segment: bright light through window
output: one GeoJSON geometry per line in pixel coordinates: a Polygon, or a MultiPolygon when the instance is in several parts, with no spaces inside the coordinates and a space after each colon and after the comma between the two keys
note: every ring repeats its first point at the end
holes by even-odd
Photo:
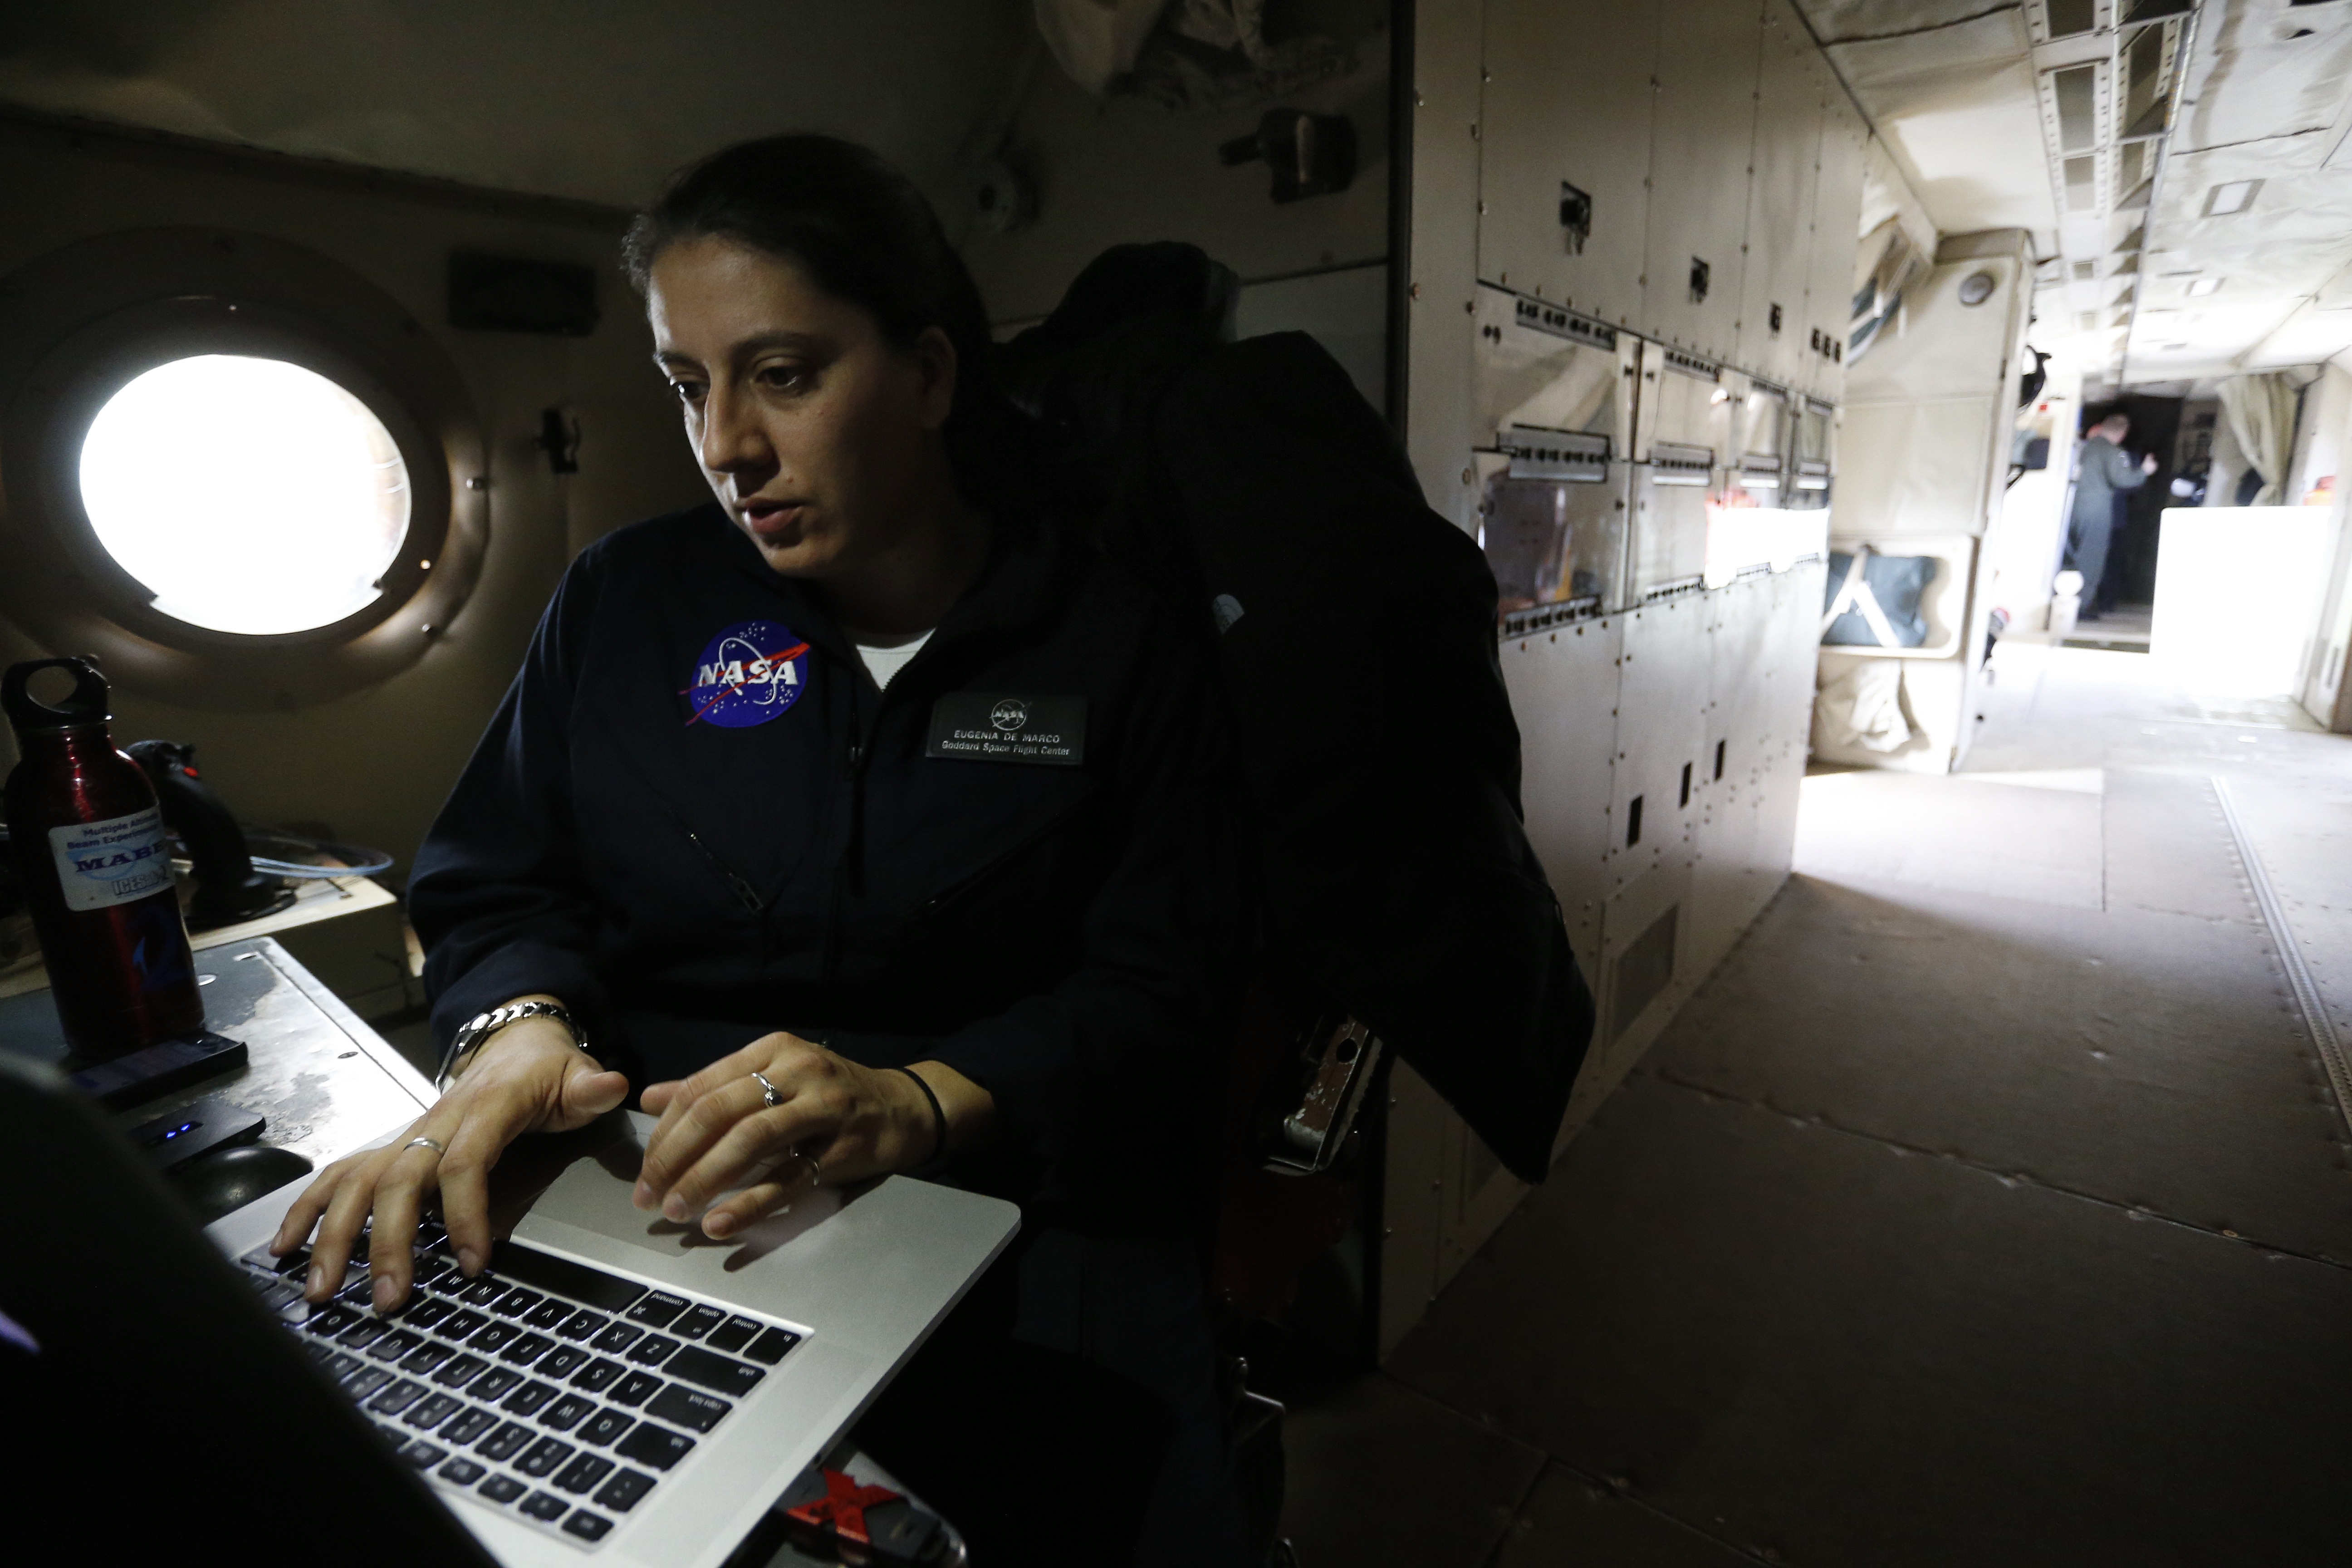
{"type": "Polygon", "coordinates": [[[296,632],[335,623],[377,599],[379,580],[396,557],[409,521],[410,494],[405,467],[391,435],[368,406],[327,377],[281,360],[205,354],[159,365],[128,383],[100,409],[82,446],[79,483],[87,514],[100,543],[122,568],[153,593],[157,611],[199,627],[249,636],[296,632]]]}

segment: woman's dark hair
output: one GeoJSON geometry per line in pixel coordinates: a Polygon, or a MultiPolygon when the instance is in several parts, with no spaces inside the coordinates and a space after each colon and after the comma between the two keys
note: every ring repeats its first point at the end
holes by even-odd
{"type": "Polygon", "coordinates": [[[989,322],[978,289],[925,196],[906,176],[870,149],[835,137],[800,132],[743,142],[713,154],[677,174],[654,204],[635,216],[623,244],[623,268],[640,296],[646,293],[654,263],[669,246],[700,237],[724,237],[799,265],[824,291],[868,310],[889,342],[908,349],[928,328],[940,328],[957,352],[959,364],[956,399],[944,433],[959,483],[977,503],[995,499],[1011,480],[1012,451],[1028,445],[1025,418],[1006,401],[996,381],[989,322]]]}

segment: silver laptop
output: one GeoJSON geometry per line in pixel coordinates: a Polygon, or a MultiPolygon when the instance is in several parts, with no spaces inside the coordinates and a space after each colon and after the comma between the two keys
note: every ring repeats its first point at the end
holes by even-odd
{"type": "Polygon", "coordinates": [[[651,1117],[610,1118],[596,1136],[530,1142],[560,1156],[535,1176],[523,1169],[535,1149],[520,1143],[500,1168],[500,1185],[546,1184],[529,1202],[482,1276],[466,1279],[436,1226],[421,1232],[416,1288],[404,1309],[387,1320],[372,1312],[363,1266],[326,1307],[306,1307],[298,1295],[308,1255],[271,1259],[266,1247],[302,1185],[294,1184],[211,1225],[209,1235],[297,1342],[500,1563],[717,1568],[793,1482],[851,1424],[1014,1235],[1019,1213],[1011,1204],[903,1177],[814,1195],[722,1242],[635,1209],[629,1200],[651,1117]]]}

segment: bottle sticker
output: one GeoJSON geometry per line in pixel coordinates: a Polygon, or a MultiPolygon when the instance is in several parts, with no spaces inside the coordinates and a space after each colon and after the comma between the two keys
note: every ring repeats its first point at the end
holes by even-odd
{"type": "Polygon", "coordinates": [[[173,885],[168,842],[159,806],[97,822],[56,826],[48,833],[68,910],[92,910],[130,902],[173,885]]]}

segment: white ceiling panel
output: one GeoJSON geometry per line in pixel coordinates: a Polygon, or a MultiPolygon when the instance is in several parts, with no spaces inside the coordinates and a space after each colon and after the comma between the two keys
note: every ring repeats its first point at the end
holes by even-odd
{"type": "MultiPolygon", "coordinates": [[[[2266,138],[2315,136],[2335,125],[2352,82],[2352,5],[2339,4],[2290,7],[2267,4],[2210,5],[2205,7],[2182,100],[2182,122],[2172,138],[2176,151],[2242,144],[2266,138]]],[[[2323,156],[2327,147],[2315,144],[2306,149],[2274,149],[2282,159],[2323,156]]]]}
{"type": "Polygon", "coordinates": [[[2242,359],[2242,370],[2258,371],[2325,363],[2352,348],[2352,310],[2322,310],[2308,301],[2259,342],[2242,359]]]}
{"type": "Polygon", "coordinates": [[[1989,8],[1981,0],[1807,0],[1801,7],[1818,37],[1825,43],[1859,38],[1878,38],[1944,27],[1978,18],[1989,8]]]}
{"type": "Polygon", "coordinates": [[[632,205],[646,199],[669,170],[731,142],[796,128],[835,132],[872,143],[939,195],[957,188],[969,139],[1003,108],[1034,37],[1025,0],[703,0],[688,5],[585,5],[571,0],[419,5],[410,0],[118,0],[0,6],[0,101],[509,189],[632,205]]]}
{"type": "Polygon", "coordinates": [[[1829,53],[1859,96],[1886,95],[1890,107],[1900,107],[1900,95],[1916,83],[1938,82],[1948,91],[1976,69],[2020,61],[2029,57],[2031,47],[2021,12],[2013,8],[1996,11],[1926,31],[1885,36],[1858,41],[1830,41],[1829,53]]]}
{"type": "Polygon", "coordinates": [[[1904,163],[1919,198],[1940,230],[1953,234],[2003,227],[2027,227],[2046,241],[2057,220],[2028,40],[2021,11],[2012,8],[1915,33],[1832,44],[1828,52],[1877,128],[1904,163]]]}
{"type": "Polygon", "coordinates": [[[1813,28],[1942,230],[2026,226],[2056,259],[2054,278],[2038,295],[2047,337],[2069,335],[2094,359],[2121,345],[2118,320],[2132,316],[2128,373],[2133,381],[2229,374],[2242,365],[2312,363],[2352,345],[2352,0],[2292,5],[2285,0],[2204,0],[2173,29],[2195,28],[2155,207],[2122,210],[2119,128],[2104,99],[2099,106],[2094,206],[2058,211],[2062,151],[2038,73],[2112,58],[2135,34],[2113,30],[2114,5],[2096,6],[2104,29],[2032,47],[2026,7],[1939,0],[1801,0],[1813,28]],[[2263,182],[2242,213],[2207,216],[2212,187],[2252,179],[2263,182]],[[2195,297],[2163,272],[2195,270],[2220,285],[2195,297]],[[2077,281],[2075,264],[2087,262],[2094,277],[2077,281]],[[2309,305],[2321,293],[2341,310],[2309,305]]]}
{"type": "Polygon", "coordinates": [[[2171,155],[2150,225],[2149,247],[2193,251],[2205,247],[2242,251],[2258,246],[2338,246],[2352,234],[2352,171],[2298,172],[2282,168],[2273,143],[2264,142],[2171,155]],[[2248,209],[2222,216],[2205,216],[2219,188],[2260,180],[2248,209]]]}

